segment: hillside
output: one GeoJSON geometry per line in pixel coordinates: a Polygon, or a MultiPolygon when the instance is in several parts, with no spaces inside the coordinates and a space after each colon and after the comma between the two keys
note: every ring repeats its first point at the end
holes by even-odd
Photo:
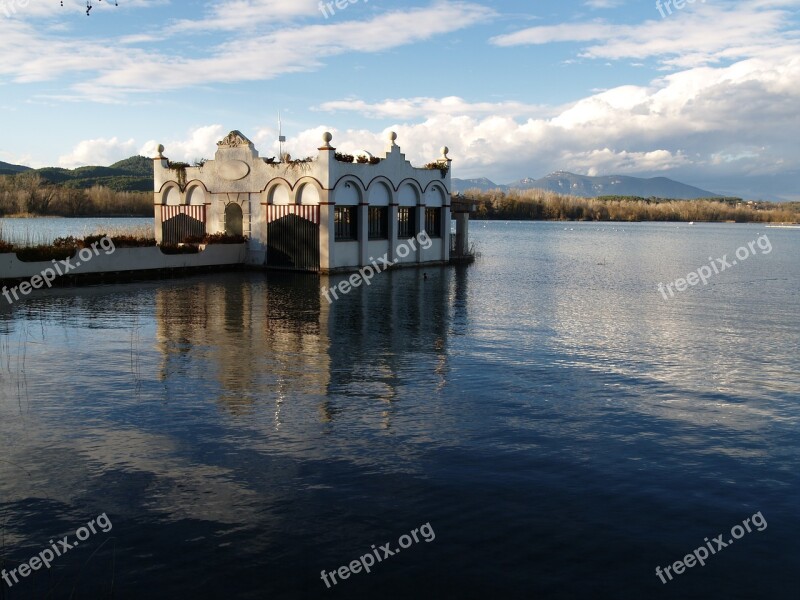
{"type": "Polygon", "coordinates": [[[71,169],[52,167],[36,169],[0,163],[0,216],[8,215],[107,216],[152,216],[153,188],[153,164],[151,159],[135,156],[118,162],[110,166],[87,166],[71,169]]]}
{"type": "Polygon", "coordinates": [[[27,171],[31,170],[30,167],[20,165],[16,165],[0,161],[0,175],[14,175],[18,173],[27,171]]]}
{"type": "Polygon", "coordinates": [[[152,178],[153,174],[153,160],[140,155],[138,156],[133,156],[117,162],[110,166],[110,168],[122,170],[132,175],[143,177],[148,177],[152,178]]]}
{"type": "Polygon", "coordinates": [[[719,197],[718,194],[662,177],[648,179],[618,175],[595,177],[579,175],[563,171],[559,171],[538,179],[528,178],[504,185],[499,185],[485,178],[462,180],[453,178],[453,187],[455,192],[462,192],[468,189],[477,189],[483,191],[498,189],[502,191],[538,189],[582,197],[625,196],[649,198],[694,199],[719,197]]]}
{"type": "Polygon", "coordinates": [[[24,172],[28,174],[33,173],[42,178],[44,184],[52,184],[75,189],[87,189],[97,186],[105,187],[118,192],[134,191],[151,192],[153,188],[153,165],[152,160],[142,156],[134,156],[116,163],[108,167],[100,166],[86,166],[73,169],[67,169],[56,167],[47,167],[39,169],[32,169],[10,165],[4,168],[5,163],[0,163],[0,175],[17,175],[24,172]]]}

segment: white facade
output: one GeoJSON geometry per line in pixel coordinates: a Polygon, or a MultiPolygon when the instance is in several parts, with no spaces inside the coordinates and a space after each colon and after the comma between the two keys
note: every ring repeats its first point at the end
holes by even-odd
{"type": "Polygon", "coordinates": [[[331,134],[325,133],[316,157],[307,162],[295,161],[269,162],[259,156],[252,143],[237,130],[218,143],[215,159],[194,167],[171,163],[160,153],[154,160],[155,235],[158,241],[183,241],[175,237],[218,233],[239,234],[249,237],[247,259],[248,264],[326,272],[352,270],[369,265],[375,258],[387,255],[390,261],[405,265],[439,263],[449,261],[451,217],[450,204],[451,162],[444,147],[440,159],[431,165],[440,168],[415,168],[405,158],[392,132],[386,155],[374,164],[338,161],[331,134]],[[397,247],[424,230],[432,242],[403,257],[396,255],[397,247]]]}

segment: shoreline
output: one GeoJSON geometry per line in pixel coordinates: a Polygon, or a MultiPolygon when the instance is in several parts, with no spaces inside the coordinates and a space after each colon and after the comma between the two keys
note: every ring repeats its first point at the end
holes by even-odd
{"type": "Polygon", "coordinates": [[[0,215],[0,219],[17,219],[21,220],[26,219],[42,219],[46,218],[51,219],[105,219],[148,218],[153,218],[153,214],[144,214],[140,215],[124,214],[123,215],[115,214],[83,215],[72,216],[58,215],[42,215],[26,213],[18,213],[16,214],[0,215]]]}
{"type": "Polygon", "coordinates": [[[571,219],[526,219],[504,218],[471,218],[470,223],[493,222],[538,222],[561,223],[587,223],[591,224],[608,223],[635,224],[633,223],[652,224],[682,224],[686,225],[705,224],[763,225],[769,227],[780,227],[791,228],[800,227],[800,223],[790,222],[750,221],[718,220],[719,221],[699,220],[696,219],[692,221],[680,220],[603,220],[571,219]]]}
{"type": "MultiPolygon", "coordinates": [[[[565,223],[642,223],[725,224],[753,224],[769,226],[791,228],[800,227],[800,222],[748,220],[744,221],[726,220],[700,220],[696,219],[692,221],[680,220],[654,220],[572,219],[531,219],[509,218],[487,218],[473,217],[469,220],[474,223],[483,222],[542,222],[565,223]]],[[[153,215],[116,215],[110,214],[74,216],[21,214],[0,216],[0,219],[30,220],[37,219],[65,219],[69,220],[94,219],[152,219],[153,215]]]]}

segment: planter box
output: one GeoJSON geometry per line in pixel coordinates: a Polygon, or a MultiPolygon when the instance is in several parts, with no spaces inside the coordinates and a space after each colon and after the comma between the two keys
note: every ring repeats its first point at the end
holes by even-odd
{"type": "MultiPolygon", "coordinates": [[[[99,248],[100,253],[96,256],[91,249],[92,258],[84,263],[80,258],[80,252],[70,259],[71,268],[66,276],[98,275],[113,273],[202,268],[244,264],[247,244],[210,244],[197,254],[183,254],[171,255],[163,254],[159,247],[135,248],[119,248],[109,255],[99,248]]],[[[14,253],[2,253],[0,257],[0,280],[28,280],[48,269],[55,270],[53,262],[21,262],[14,253]]],[[[60,261],[55,261],[63,273],[65,268],[60,261]]]]}

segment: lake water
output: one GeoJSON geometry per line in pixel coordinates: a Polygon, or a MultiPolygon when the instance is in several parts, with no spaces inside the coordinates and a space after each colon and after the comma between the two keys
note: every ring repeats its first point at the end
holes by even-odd
{"type": "Polygon", "coordinates": [[[117,598],[476,598],[797,598],[800,587],[800,330],[800,232],[747,225],[716,225],[475,222],[471,234],[483,256],[471,267],[384,272],[329,306],[318,290],[339,280],[282,273],[244,273],[47,291],[10,307],[0,296],[0,519],[3,569],[13,569],[64,538],[85,541],[11,587],[0,581],[1,598],[117,598]],[[657,288],[710,264],[711,257],[731,264],[707,280],[665,299],[657,288]],[[721,535],[703,565],[675,569],[674,563],[721,535]],[[378,551],[370,573],[331,572],[378,551]],[[670,566],[672,579],[663,584],[655,571],[670,566]],[[746,261],[734,256],[752,241],[746,261]],[[94,518],[96,534],[81,528],[94,518]]]}
{"type": "Polygon", "coordinates": [[[0,238],[9,242],[22,245],[47,244],[59,237],[72,236],[82,238],[89,235],[107,233],[111,235],[118,232],[133,230],[153,230],[153,218],[74,218],[41,217],[43,218],[0,218],[0,238]]]}

